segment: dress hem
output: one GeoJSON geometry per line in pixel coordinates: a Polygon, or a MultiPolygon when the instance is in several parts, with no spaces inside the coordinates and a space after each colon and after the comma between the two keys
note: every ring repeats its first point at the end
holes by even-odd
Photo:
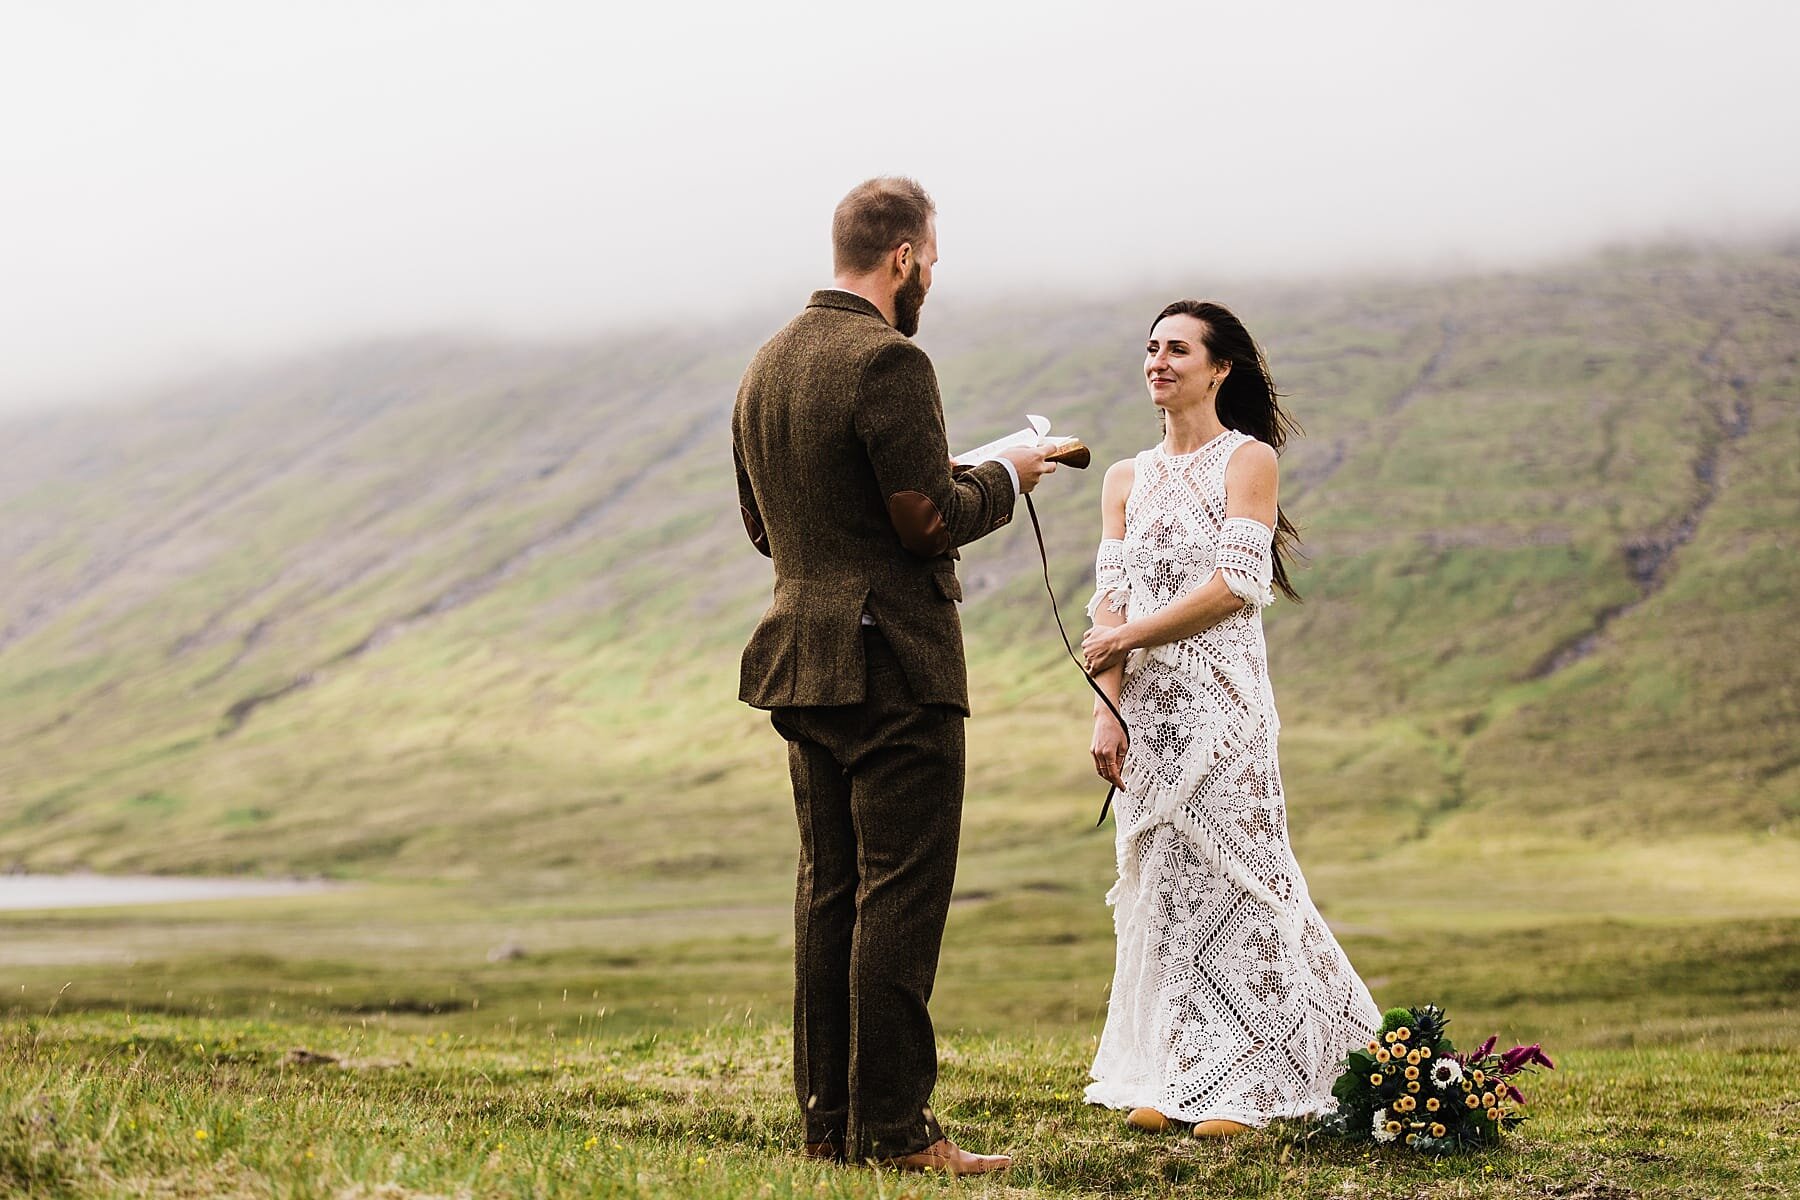
{"type": "Polygon", "coordinates": [[[1114,1084],[1094,1082],[1084,1090],[1084,1103],[1116,1110],[1152,1108],[1172,1120],[1190,1124],[1211,1120],[1227,1120],[1257,1128],[1273,1120],[1302,1118],[1331,1115],[1338,1108],[1335,1099],[1330,1097],[1283,1107],[1268,1113],[1230,1107],[1190,1109],[1164,1107],[1168,1102],[1155,1096],[1156,1089],[1149,1085],[1114,1084]]]}

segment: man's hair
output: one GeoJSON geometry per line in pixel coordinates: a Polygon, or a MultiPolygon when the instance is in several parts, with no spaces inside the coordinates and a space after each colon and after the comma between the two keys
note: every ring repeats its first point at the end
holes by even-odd
{"type": "Polygon", "coordinates": [[[908,177],[877,177],[858,185],[845,196],[835,210],[832,229],[835,271],[841,274],[861,274],[876,268],[884,257],[902,244],[910,242],[917,248],[923,242],[935,213],[935,204],[920,184],[908,177]]]}

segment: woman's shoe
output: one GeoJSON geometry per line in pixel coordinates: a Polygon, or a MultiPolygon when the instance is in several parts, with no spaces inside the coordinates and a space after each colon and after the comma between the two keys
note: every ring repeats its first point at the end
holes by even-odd
{"type": "Polygon", "coordinates": [[[1126,1119],[1128,1125],[1134,1128],[1155,1133],[1165,1132],[1173,1124],[1161,1111],[1148,1107],[1140,1107],[1132,1110],[1126,1119]]]}
{"type": "Polygon", "coordinates": [[[1235,1121],[1220,1119],[1198,1122],[1192,1129],[1193,1136],[1197,1138],[1223,1138],[1235,1136],[1250,1131],[1251,1127],[1235,1121]]]}

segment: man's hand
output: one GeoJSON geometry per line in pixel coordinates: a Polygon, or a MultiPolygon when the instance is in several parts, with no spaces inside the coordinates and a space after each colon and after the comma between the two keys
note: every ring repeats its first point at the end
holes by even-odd
{"type": "Polygon", "coordinates": [[[1098,776],[1116,788],[1123,789],[1122,773],[1127,747],[1127,741],[1123,730],[1110,712],[1102,712],[1096,715],[1091,751],[1096,772],[1098,776]]]}
{"type": "Polygon", "coordinates": [[[1021,494],[1030,494],[1042,477],[1055,472],[1057,468],[1055,463],[1047,462],[1045,456],[1058,448],[1053,444],[1013,447],[1000,452],[1000,456],[1011,462],[1018,474],[1021,494]]]}

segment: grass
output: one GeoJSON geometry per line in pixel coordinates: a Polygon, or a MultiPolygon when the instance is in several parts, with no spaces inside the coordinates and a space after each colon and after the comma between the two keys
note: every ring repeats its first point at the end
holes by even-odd
{"type": "MultiPolygon", "coordinates": [[[[352,887],[281,900],[8,914],[0,934],[0,1196],[927,1195],[943,1185],[800,1164],[785,1081],[792,817],[780,747],[761,716],[734,704],[736,651],[768,592],[767,565],[743,545],[729,498],[723,413],[754,335],[740,330],[546,350],[432,344],[374,347],[213,384],[154,408],[10,422],[19,449],[0,489],[0,866],[330,876],[352,887]],[[314,681],[226,732],[231,704],[315,671],[314,681]],[[338,1056],[348,1067],[285,1064],[296,1047],[338,1056]],[[394,636],[350,662],[334,658],[380,628],[394,636]]],[[[984,1195],[1778,1196],[1795,1190],[1800,778],[1790,526],[1799,488],[1793,310],[1800,255],[1768,247],[1609,256],[1531,274],[1234,293],[1309,431],[1284,458],[1284,497],[1306,529],[1305,606],[1277,605],[1267,620],[1291,831],[1314,895],[1382,1003],[1442,1002],[1467,1032],[1545,1041],[1565,1067],[1530,1090],[1539,1118],[1505,1151],[1439,1166],[1259,1135],[1224,1147],[1136,1137],[1076,1102],[1111,972],[1111,838],[1086,829],[1100,797],[1084,755],[1089,700],[1055,640],[1029,535],[1015,530],[970,547],[961,562],[974,703],[964,848],[935,1009],[947,1054],[938,1107],[973,1145],[1016,1149],[1022,1169],[984,1195]],[[1633,553],[1675,546],[1653,586],[1633,572],[1633,553]],[[1588,632],[1592,653],[1545,676],[1537,666],[1588,632]]],[[[949,311],[928,333],[958,445],[1014,428],[1027,405],[1116,459],[1156,439],[1133,371],[1149,299],[949,311]]],[[[1072,630],[1089,580],[1100,473],[1060,475],[1039,499],[1058,593],[1072,630]]]]}
{"type": "Polygon", "coordinates": [[[1063,1197],[1154,1195],[1487,1197],[1784,1196],[1800,1182],[1800,1110],[1792,1096],[1793,1048],[1750,1042],[1697,1049],[1663,1047],[1569,1052],[1529,1089],[1537,1118],[1496,1151],[1440,1163],[1342,1145],[1295,1145],[1278,1129],[1220,1145],[1126,1132],[1116,1115],[1080,1104],[1088,1047],[1076,1038],[949,1037],[936,1106],[947,1126],[970,1146],[1013,1152],[1019,1165],[1001,1180],[942,1181],[809,1164],[792,1153],[800,1133],[787,1086],[788,1040],[770,1027],[722,1024],[683,1033],[568,1038],[548,1033],[466,1036],[394,1031],[379,1021],[317,1026],[115,1015],[15,1022],[0,1032],[0,1189],[17,1196],[257,1196],[884,1197],[964,1194],[1063,1197]],[[334,1063],[296,1064],[295,1050],[333,1057],[334,1063]]]}
{"type": "MultiPolygon", "coordinates": [[[[0,1194],[35,1196],[889,1196],[938,1194],[941,1183],[812,1166],[790,1154],[799,1129],[787,1083],[788,918],[782,886],[745,894],[702,879],[619,893],[544,880],[384,885],[250,902],[16,914],[0,931],[9,987],[0,1000],[0,1194]],[[524,956],[490,963],[487,950],[516,939],[524,956]],[[334,1057],[341,1065],[287,1062],[295,1049],[334,1057]]],[[[983,1194],[1469,1197],[1784,1196],[1800,1185],[1800,1113],[1791,1079],[1800,1055],[1800,919],[1784,900],[1780,851],[1761,864],[1747,856],[1745,891],[1677,908],[1686,882],[1664,862],[1669,892],[1604,889],[1629,915],[1597,916],[1566,863],[1542,861],[1484,897],[1459,896],[1455,879],[1378,860],[1346,890],[1344,862],[1316,872],[1315,891],[1380,1003],[1442,1002],[1465,1043],[1490,1032],[1547,1045],[1562,1068],[1527,1085],[1535,1120],[1503,1150],[1436,1165],[1344,1146],[1297,1146],[1277,1129],[1223,1147],[1127,1133],[1114,1115],[1079,1104],[1111,968],[1110,917],[1074,862],[1055,872],[1030,857],[975,854],[953,910],[934,1008],[945,1062],[934,1107],[968,1145],[1014,1151],[1022,1165],[1005,1181],[960,1184],[983,1194]]]]}

